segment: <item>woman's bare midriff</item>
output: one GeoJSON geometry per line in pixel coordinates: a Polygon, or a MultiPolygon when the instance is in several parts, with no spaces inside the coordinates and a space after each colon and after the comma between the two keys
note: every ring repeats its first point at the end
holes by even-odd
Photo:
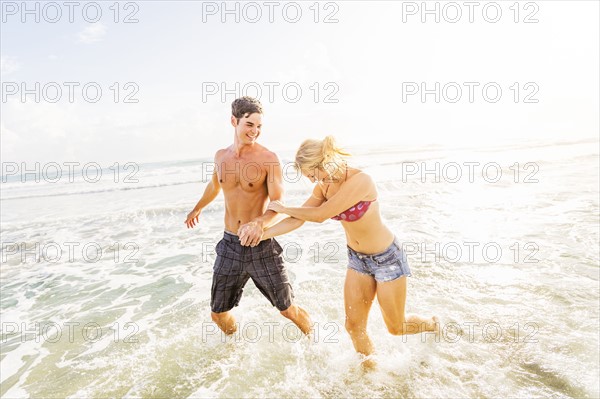
{"type": "Polygon", "coordinates": [[[387,249],[392,243],[394,239],[394,235],[392,231],[387,228],[381,219],[379,212],[379,207],[377,203],[373,203],[368,211],[360,220],[352,222],[341,222],[346,234],[347,243],[349,247],[358,252],[365,254],[374,254],[379,253],[387,249]]]}

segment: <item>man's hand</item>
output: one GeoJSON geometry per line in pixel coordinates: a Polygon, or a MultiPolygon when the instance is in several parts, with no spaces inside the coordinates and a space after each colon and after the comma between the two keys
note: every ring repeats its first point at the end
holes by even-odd
{"type": "Polygon", "coordinates": [[[270,210],[280,213],[285,213],[285,207],[281,201],[277,200],[275,201],[271,201],[269,204],[267,209],[270,210]]]}
{"type": "Polygon", "coordinates": [[[201,210],[192,210],[187,216],[187,218],[185,222],[184,222],[187,226],[189,228],[193,228],[198,222],[198,220],[201,210]]]}
{"type": "Polygon", "coordinates": [[[255,247],[260,243],[263,233],[263,226],[261,222],[256,221],[252,221],[241,226],[238,230],[238,235],[240,239],[241,245],[255,247]]]}

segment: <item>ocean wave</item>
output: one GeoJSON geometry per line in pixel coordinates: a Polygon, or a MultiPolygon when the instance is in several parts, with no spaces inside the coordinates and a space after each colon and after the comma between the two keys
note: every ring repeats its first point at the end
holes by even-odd
{"type": "Polygon", "coordinates": [[[141,186],[128,186],[113,188],[108,188],[96,190],[83,190],[63,192],[53,193],[46,193],[22,195],[10,196],[12,197],[1,196],[0,200],[3,201],[32,198],[53,197],[74,195],[93,194],[118,191],[138,190],[145,189],[189,184],[198,183],[205,183],[200,180],[190,180],[188,181],[176,182],[152,184],[141,186]]]}

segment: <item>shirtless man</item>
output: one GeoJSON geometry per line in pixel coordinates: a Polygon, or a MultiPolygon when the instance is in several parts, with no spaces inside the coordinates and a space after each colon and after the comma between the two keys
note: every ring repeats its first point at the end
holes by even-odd
{"type": "Polygon", "coordinates": [[[256,142],[261,132],[263,110],[259,101],[250,97],[241,97],[232,103],[231,123],[234,128],[234,140],[231,146],[217,151],[214,159],[216,168],[200,200],[188,215],[185,222],[188,228],[192,228],[197,224],[201,211],[223,190],[225,202],[225,230],[223,239],[216,246],[217,257],[215,262],[211,293],[211,318],[225,334],[233,334],[237,328],[231,309],[238,305],[246,282],[251,278],[256,286],[281,314],[295,323],[303,333],[308,334],[311,328],[311,321],[307,312],[293,303],[294,294],[283,262],[282,249],[274,238],[262,240],[263,229],[274,220],[278,213],[267,209],[268,201],[281,200],[283,195],[282,171],[278,158],[275,154],[256,142]],[[242,242],[237,234],[244,237],[242,242]]]}

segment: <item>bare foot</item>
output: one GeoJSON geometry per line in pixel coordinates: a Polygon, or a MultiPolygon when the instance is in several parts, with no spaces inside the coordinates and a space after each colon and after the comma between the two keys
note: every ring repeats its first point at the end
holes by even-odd
{"type": "Polygon", "coordinates": [[[363,371],[367,372],[375,370],[377,366],[377,363],[369,356],[368,355],[360,364],[363,371]]]}
{"type": "Polygon", "coordinates": [[[440,325],[439,318],[436,316],[432,316],[431,321],[427,323],[426,327],[426,331],[431,332],[435,332],[437,336],[440,332],[440,325]]]}

